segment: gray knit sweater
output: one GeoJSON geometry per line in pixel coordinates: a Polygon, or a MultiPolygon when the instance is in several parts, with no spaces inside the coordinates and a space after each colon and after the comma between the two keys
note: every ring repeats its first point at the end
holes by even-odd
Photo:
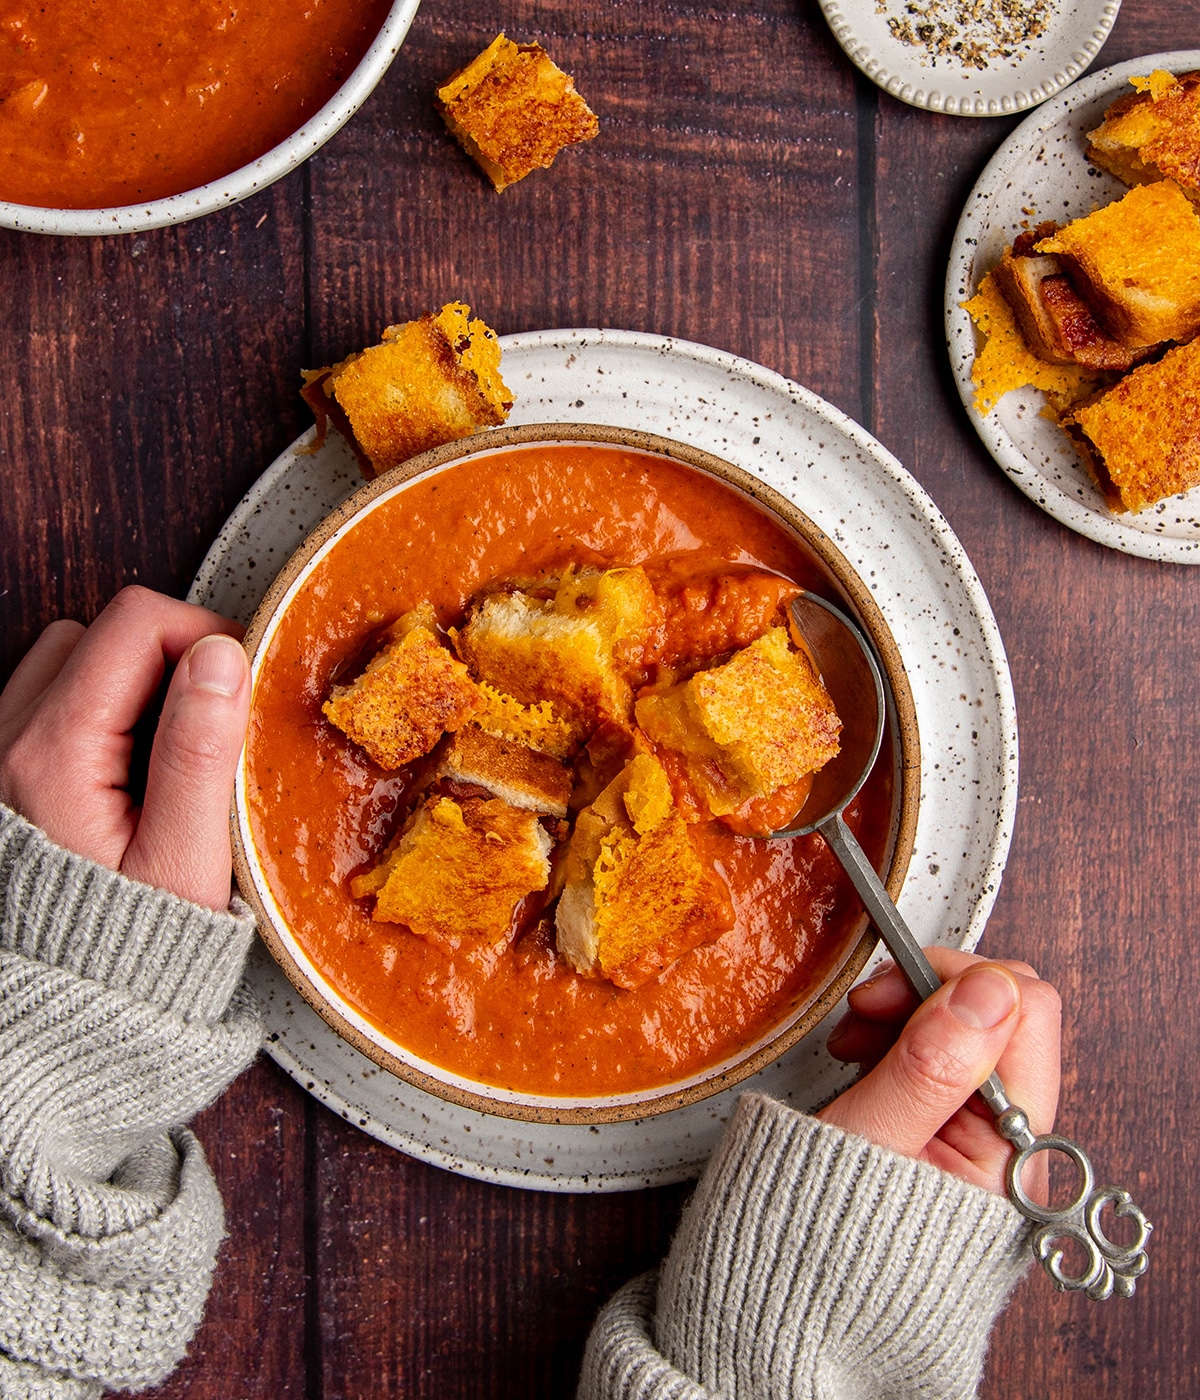
{"type": "MultiPolygon", "coordinates": [[[[219,1195],[196,1140],[181,1124],[214,1099],[255,1054],[261,1033],[251,997],[238,978],[254,927],[242,905],[219,915],[125,879],[58,848],[23,820],[0,806],[0,1395],[6,1400],[94,1400],[106,1389],[139,1389],[159,1381],[180,1360],[200,1319],[224,1225],[219,1195]]],[[[976,1389],[990,1324],[1028,1260],[1025,1224],[1005,1201],[760,1097],[747,1095],[707,1169],[662,1270],[629,1284],[600,1314],[585,1357],[579,1400],[757,1400],[970,1397],[976,1389]]]]}

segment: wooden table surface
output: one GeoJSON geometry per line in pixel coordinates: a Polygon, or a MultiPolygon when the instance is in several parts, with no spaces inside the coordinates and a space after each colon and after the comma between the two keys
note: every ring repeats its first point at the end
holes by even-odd
{"type": "MultiPolygon", "coordinates": [[[[980,575],[1008,649],[1022,734],[1019,813],[1006,874],[981,949],[1031,960],[1065,997],[1065,1075],[1060,1127],[1093,1149],[1102,1176],[1129,1187],[1155,1223],[1151,1269],[1133,1300],[1096,1304],[1028,1279],[995,1330],[983,1396],[1200,1396],[1197,1080],[1195,921],[1200,843],[1197,815],[1200,570],[1126,556],[1071,533],[1022,496],[975,439],[949,378],[941,325],[941,287],[953,229],[973,180],[1016,120],[942,117],[899,104],[863,80],[840,52],[813,0],[756,0],[737,8],[691,0],[509,0],[497,7],[425,0],[392,70],[356,117],[308,164],[244,204],[185,226],[134,236],[73,240],[0,232],[3,675],[53,617],[91,618],[119,586],[134,581],[182,595],[218,528],[246,489],[310,420],[296,393],[300,373],[373,341],[382,327],[462,295],[502,333],[549,327],[610,326],[673,335],[743,355],[799,381],[862,423],[905,463],[943,511],[980,575]],[[601,115],[601,137],[498,197],[448,137],[429,103],[434,84],[484,46],[501,24],[512,37],[541,40],[601,115]]],[[[569,1396],[591,1317],[612,1289],[662,1256],[688,1191],[684,1186],[613,1195],[553,1195],[479,1183],[405,1157],[337,1118],[264,1057],[197,1123],[227,1197],[229,1232],[206,1320],[183,1368],[155,1395],[193,1400],[569,1396]]],[[[1192,0],[1127,0],[1096,66],[1196,43],[1198,7],[1192,0]]]]}

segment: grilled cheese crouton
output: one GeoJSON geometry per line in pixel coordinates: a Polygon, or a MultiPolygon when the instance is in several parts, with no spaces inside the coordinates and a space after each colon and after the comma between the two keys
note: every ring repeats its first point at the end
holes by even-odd
{"type": "Polygon", "coordinates": [[[1063,419],[1063,425],[1084,456],[1112,510],[1138,512],[1164,498],[1200,485],[1200,339],[1172,350],[1155,363],[1142,365],[1112,386],[1077,407],[1063,419]]]}
{"type": "Polygon", "coordinates": [[[514,399],[500,377],[500,348],[495,334],[460,301],[410,322],[385,328],[381,342],[330,367],[304,372],[303,396],[317,416],[317,447],[322,443],[331,420],[351,445],[368,480],[417,454],[504,421],[514,399]]]}
{"type": "Polygon", "coordinates": [[[1125,371],[1150,354],[1152,348],[1133,349],[1120,344],[1104,332],[1086,304],[1072,286],[1057,256],[1037,253],[1034,246],[1041,239],[1051,237],[1057,226],[1047,222],[1031,233],[1021,234],[1004,254],[994,270],[995,281],[1013,311],[1025,342],[1040,358],[1055,364],[1079,364],[1096,371],[1125,371]]]}
{"type": "Polygon", "coordinates": [[[450,131],[500,192],[536,169],[549,167],[563,147],[594,138],[600,128],[596,117],[576,90],[572,78],[556,66],[538,44],[517,45],[501,34],[478,56],[437,88],[436,105],[450,131]]]}
{"type": "Polygon", "coordinates": [[[659,615],[659,603],[655,590],[644,570],[636,565],[605,570],[568,568],[558,581],[554,595],[555,610],[563,615],[585,617],[599,626],[611,649],[614,662],[626,677],[639,672],[642,663],[647,635],[659,615]]]}
{"type": "Polygon", "coordinates": [[[433,776],[484,788],[513,807],[563,817],[571,791],[571,774],[561,763],[524,745],[486,733],[477,724],[471,723],[459,729],[451,738],[433,776]]]}
{"type": "Polygon", "coordinates": [[[1066,225],[1036,244],[1037,252],[1058,255],[1073,284],[1106,331],[1121,344],[1134,348],[1190,339],[1200,328],[1200,216],[1175,183],[1165,181],[1136,187],[1118,201],[1066,225]]]}
{"type": "Polygon", "coordinates": [[[546,701],[574,726],[576,743],[606,720],[624,722],[629,716],[633,694],[625,673],[637,653],[654,601],[653,591],[641,569],[569,572],[557,585],[553,597],[543,599],[521,591],[486,595],[454,640],[477,680],[527,706],[546,701]]]}
{"type": "Polygon", "coordinates": [[[1052,363],[1035,354],[1024,338],[1012,307],[1002,291],[994,271],[984,276],[975,296],[961,304],[986,339],[973,361],[971,375],[975,387],[974,404],[981,414],[989,413],[1004,394],[1028,386],[1036,388],[1061,401],[1069,402],[1090,391],[1095,381],[1091,372],[1076,364],[1062,365],[1052,363]]]}
{"type": "Polygon", "coordinates": [[[415,934],[453,953],[463,946],[491,946],[510,937],[517,907],[526,896],[546,888],[549,880],[551,839],[532,812],[520,811],[499,800],[466,799],[459,803],[445,796],[432,796],[416,811],[377,868],[351,881],[351,892],[357,899],[375,895],[374,921],[404,924],[415,934]]]}
{"type": "Polygon", "coordinates": [[[1106,109],[1102,124],[1088,135],[1087,156],[1093,163],[1132,186],[1172,178],[1194,203],[1200,203],[1200,72],[1183,73],[1178,78],[1158,69],[1150,77],[1132,80],[1138,91],[1119,99],[1106,109]]]}
{"type": "Polygon", "coordinates": [[[732,814],[748,802],[796,784],[830,760],[839,750],[840,721],[808,652],[791,648],[786,629],[778,626],[722,664],[664,690],[643,695],[634,706],[638,724],[653,744],[679,756],[701,811],[719,817],[732,814]]]}
{"type": "Polygon", "coordinates": [[[726,889],[695,853],[686,825],[675,806],[666,772],[652,756],[640,755],[632,759],[613,782],[578,816],[565,861],[565,886],[555,914],[558,952],[580,973],[606,978],[630,990],[656,977],[691,949],[714,940],[734,925],[734,912],[726,889]]]}
{"type": "Polygon", "coordinates": [[[433,609],[426,603],[404,615],[390,630],[388,642],[353,683],[335,686],[322,712],[382,768],[395,770],[429,753],[447,730],[457,729],[480,708],[482,702],[464,664],[454,657],[436,634],[433,609]]]}

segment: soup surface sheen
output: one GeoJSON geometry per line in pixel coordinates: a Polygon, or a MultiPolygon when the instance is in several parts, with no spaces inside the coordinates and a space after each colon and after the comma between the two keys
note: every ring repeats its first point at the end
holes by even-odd
{"type": "MultiPolygon", "coordinates": [[[[390,1037],[428,1061],[484,1085],[553,1097],[624,1094],[675,1082],[725,1060],[812,997],[838,968],[862,908],[820,836],[774,841],[739,836],[713,822],[692,827],[693,836],[731,888],[738,925],[716,942],[689,952],[657,980],[632,991],[579,976],[555,955],[552,931],[534,927],[499,955],[443,952],[398,925],[371,922],[368,902],[350,898],[348,879],[373,863],[401,821],[406,775],[381,771],[320,713],[335,673],[357,665],[382,624],[428,597],[445,627],[459,622],[470,597],[487,583],[553,568],[569,559],[641,564],[695,551],[785,576],[805,587],[829,591],[820,569],[791,537],[758,507],[711,477],[669,460],[605,445],[516,447],[421,478],[361,519],[313,571],[276,631],[257,682],[246,761],[251,827],[264,872],[290,928],[321,972],[351,1005],[390,1037]]],[[[890,754],[885,755],[846,817],[877,866],[885,847],[891,806],[890,754]]]]}
{"type": "Polygon", "coordinates": [[[54,208],[99,208],[146,202],[202,186],[256,159],[299,128],[327,102],[362,59],[389,12],[391,0],[59,0],[38,4],[25,0],[0,0],[0,200],[54,208]]]}

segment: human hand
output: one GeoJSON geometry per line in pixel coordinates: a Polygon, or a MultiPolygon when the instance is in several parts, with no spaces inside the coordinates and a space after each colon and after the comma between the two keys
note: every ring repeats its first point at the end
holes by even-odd
{"type": "Polygon", "coordinates": [[[248,663],[239,642],[241,627],[206,610],[136,587],[123,589],[88,629],[68,620],[51,623],[18,666],[0,696],[0,800],[39,827],[59,845],[146,883],[215,909],[227,909],[232,885],[228,817],[233,781],[247,725],[251,690],[248,663]],[[134,724],[154,698],[168,666],[174,667],[154,738],[143,805],[137,807],[128,790],[134,724]]]}
{"type": "MultiPolygon", "coordinates": [[[[944,985],[921,1004],[898,968],[890,965],[849,993],[850,1011],[831,1033],[827,1048],[836,1058],[864,1066],[862,1077],[816,1116],[910,1157],[918,1158],[998,1194],[1006,1194],[1005,1169],[1014,1149],[997,1132],[991,1110],[973,1093],[994,1069],[998,1071],[1012,1102],[1026,1111],[1034,1134],[1048,1133],[1053,1126],[1060,1081],[1060,1000],[1057,992],[1022,961],[993,962],[958,951],[935,947],[925,950],[944,985]]],[[[1034,1199],[1046,1201],[1046,1153],[1039,1153],[1024,1171],[1021,1184],[1034,1199]]]]}

